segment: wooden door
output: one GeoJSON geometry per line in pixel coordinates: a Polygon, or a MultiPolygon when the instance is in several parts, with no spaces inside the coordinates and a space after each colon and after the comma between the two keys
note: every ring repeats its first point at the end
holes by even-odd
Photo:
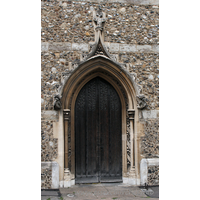
{"type": "Polygon", "coordinates": [[[114,88],[106,81],[100,77],[96,77],[87,83],[81,90],[77,98],[75,106],[75,163],[76,183],[108,182],[115,182],[122,181],[122,155],[121,122],[121,103],[118,95],[114,88]]]}

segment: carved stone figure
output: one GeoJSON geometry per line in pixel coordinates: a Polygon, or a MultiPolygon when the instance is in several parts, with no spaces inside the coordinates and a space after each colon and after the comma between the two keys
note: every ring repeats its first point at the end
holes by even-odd
{"type": "Polygon", "coordinates": [[[57,94],[54,98],[55,98],[54,105],[54,110],[60,110],[62,105],[61,102],[60,98],[57,94]]]}
{"type": "Polygon", "coordinates": [[[144,95],[138,95],[137,98],[137,107],[138,109],[142,109],[146,107],[147,103],[146,104],[146,99],[144,95]]]}
{"type": "Polygon", "coordinates": [[[96,16],[94,17],[94,21],[96,25],[96,29],[95,27],[96,31],[98,29],[99,30],[103,30],[104,26],[103,28],[104,23],[106,20],[107,19],[103,17],[103,12],[100,10],[99,9],[96,13],[96,16]]]}

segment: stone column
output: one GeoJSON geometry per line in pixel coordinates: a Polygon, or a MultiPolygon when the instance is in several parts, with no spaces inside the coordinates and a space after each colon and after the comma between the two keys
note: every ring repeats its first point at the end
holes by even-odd
{"type": "Polygon", "coordinates": [[[64,128],[65,126],[64,131],[64,168],[68,168],[68,127],[69,119],[70,109],[65,109],[63,110],[64,120],[64,128]]]}
{"type": "Polygon", "coordinates": [[[70,171],[68,167],[68,129],[69,121],[70,113],[70,109],[64,109],[63,113],[64,117],[64,128],[65,126],[64,131],[64,149],[65,147],[64,152],[64,185],[65,189],[67,187],[71,187],[71,175],[70,171]]]}
{"type": "Polygon", "coordinates": [[[130,122],[130,136],[131,152],[131,166],[129,174],[129,180],[131,181],[128,181],[132,184],[136,185],[136,179],[135,164],[134,148],[135,146],[134,131],[134,120],[135,110],[133,109],[128,109],[128,113],[130,122]]]}

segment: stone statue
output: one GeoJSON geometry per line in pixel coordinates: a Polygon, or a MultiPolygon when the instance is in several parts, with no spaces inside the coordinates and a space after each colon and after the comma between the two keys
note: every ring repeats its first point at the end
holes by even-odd
{"type": "Polygon", "coordinates": [[[103,28],[104,23],[106,20],[107,19],[103,17],[103,12],[100,10],[96,12],[96,15],[93,20],[94,20],[95,24],[96,24],[96,28],[94,29],[99,30],[103,30],[104,26],[103,28]]]}

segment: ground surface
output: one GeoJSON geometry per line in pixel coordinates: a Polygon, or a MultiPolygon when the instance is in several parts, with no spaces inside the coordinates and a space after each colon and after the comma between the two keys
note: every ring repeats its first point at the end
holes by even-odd
{"type": "Polygon", "coordinates": [[[75,185],[70,188],[60,188],[61,197],[57,196],[59,192],[53,191],[42,191],[42,195],[41,200],[62,200],[60,199],[66,200],[70,199],[91,200],[100,199],[111,200],[115,199],[120,200],[146,200],[144,199],[158,200],[159,196],[159,187],[151,187],[150,186],[148,190],[134,186],[133,186],[126,184],[118,184],[120,183],[111,184],[105,183],[107,184],[100,183],[102,184],[85,184],[75,185]]]}

